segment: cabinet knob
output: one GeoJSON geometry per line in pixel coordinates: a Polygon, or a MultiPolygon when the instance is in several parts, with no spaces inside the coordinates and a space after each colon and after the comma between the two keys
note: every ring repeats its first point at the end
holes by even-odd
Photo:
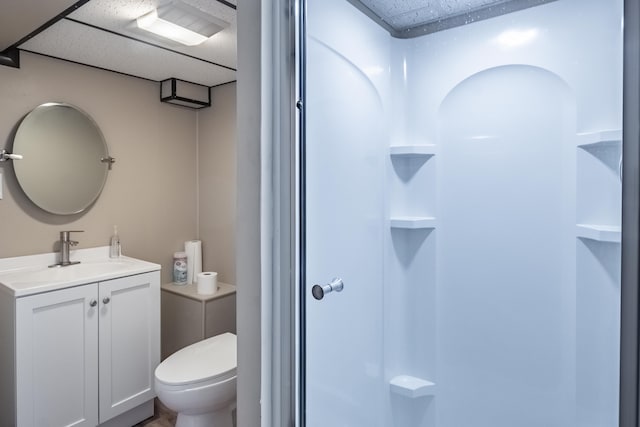
{"type": "Polygon", "coordinates": [[[95,307],[97,305],[97,301],[94,299],[95,300],[91,300],[89,304],[90,306],[91,307],[95,307]]]}
{"type": "Polygon", "coordinates": [[[104,297],[103,299],[103,303],[106,304],[108,304],[110,302],[110,298],[108,297],[104,297]]]}

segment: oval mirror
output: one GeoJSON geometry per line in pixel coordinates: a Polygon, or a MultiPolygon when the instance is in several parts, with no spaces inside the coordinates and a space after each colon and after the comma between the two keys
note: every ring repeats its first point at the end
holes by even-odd
{"type": "Polygon", "coordinates": [[[67,215],[79,213],[88,208],[100,195],[106,180],[110,158],[104,137],[95,122],[85,113],[72,105],[61,103],[47,103],[37,107],[22,120],[16,133],[13,145],[13,153],[22,155],[24,159],[13,162],[16,176],[21,187],[30,200],[45,211],[56,214],[67,215]]]}

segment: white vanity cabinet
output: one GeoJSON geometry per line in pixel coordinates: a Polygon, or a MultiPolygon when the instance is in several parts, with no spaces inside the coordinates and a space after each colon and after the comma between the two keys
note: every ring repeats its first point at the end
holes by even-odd
{"type": "Polygon", "coordinates": [[[90,284],[16,299],[15,329],[16,399],[17,408],[16,425],[21,427],[54,426],[96,426],[98,422],[98,314],[99,306],[91,307],[91,302],[98,299],[98,284],[90,284]]]}
{"type": "Polygon", "coordinates": [[[154,398],[154,370],[160,362],[160,273],[157,272],[111,280],[99,283],[99,334],[99,405],[100,423],[104,422],[154,398]]]}
{"type": "Polygon", "coordinates": [[[0,271],[0,359],[0,426],[35,427],[90,426],[129,427],[153,415],[154,371],[160,360],[160,266],[140,261],[143,265],[110,275],[108,279],[79,283],[44,292],[22,291],[16,287],[13,296],[0,271]]]}

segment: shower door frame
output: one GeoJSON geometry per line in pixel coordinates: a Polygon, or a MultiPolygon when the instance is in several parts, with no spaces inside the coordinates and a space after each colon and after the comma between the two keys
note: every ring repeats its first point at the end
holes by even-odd
{"type": "MultiPolygon", "coordinates": [[[[281,206],[275,219],[283,227],[279,233],[283,237],[273,246],[280,270],[292,272],[281,279],[282,287],[275,293],[272,307],[277,304],[281,319],[295,319],[296,327],[270,336],[271,348],[280,350],[273,353],[269,364],[262,367],[275,371],[263,373],[263,379],[269,376],[271,385],[280,384],[270,389],[270,399],[263,398],[263,403],[269,406],[269,417],[263,420],[263,426],[305,426],[305,330],[304,305],[306,300],[305,261],[305,134],[305,56],[306,0],[272,0],[271,8],[264,7],[263,16],[272,26],[263,30],[273,49],[272,60],[290,81],[289,90],[271,94],[271,107],[276,106],[276,127],[290,131],[287,138],[270,140],[271,155],[289,163],[284,171],[273,170],[279,193],[274,199],[281,206]]],[[[640,353],[639,349],[640,261],[640,0],[624,0],[623,136],[622,228],[620,394],[619,427],[638,427],[640,403],[640,353]]],[[[271,84],[270,78],[281,86],[283,75],[268,74],[262,84],[271,84]]]]}
{"type": "Polygon", "coordinates": [[[640,383],[639,373],[640,355],[638,349],[639,319],[639,274],[640,250],[639,246],[640,232],[640,48],[640,0],[624,0],[624,48],[623,83],[623,172],[622,195],[622,249],[621,290],[620,409],[619,427],[638,427],[639,421],[640,397],[638,387],[640,383]]]}

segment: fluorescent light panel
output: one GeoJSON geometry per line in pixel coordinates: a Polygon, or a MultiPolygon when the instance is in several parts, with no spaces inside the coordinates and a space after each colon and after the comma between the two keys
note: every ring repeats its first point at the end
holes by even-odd
{"type": "Polygon", "coordinates": [[[180,43],[189,46],[194,46],[202,43],[213,35],[222,30],[229,25],[227,22],[205,14],[196,9],[179,2],[172,3],[153,10],[137,19],[137,24],[139,28],[153,33],[160,36],[180,43]]]}

